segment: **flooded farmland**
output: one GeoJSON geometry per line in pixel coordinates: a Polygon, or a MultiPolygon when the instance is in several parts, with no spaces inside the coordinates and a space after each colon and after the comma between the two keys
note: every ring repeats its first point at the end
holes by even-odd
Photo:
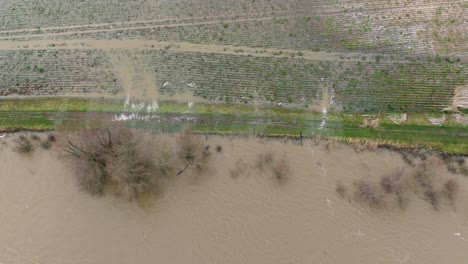
{"type": "Polygon", "coordinates": [[[328,263],[397,264],[468,263],[468,89],[467,0],[336,1],[312,0],[98,0],[0,0],[0,264],[90,264],[201,263],[225,264],[328,263]]]}
{"type": "Polygon", "coordinates": [[[0,263],[9,263],[165,263],[464,263],[468,257],[468,205],[467,198],[468,182],[462,175],[449,173],[439,157],[429,157],[430,169],[438,179],[456,179],[462,187],[452,206],[443,200],[437,210],[415,193],[409,194],[407,206],[402,210],[393,196],[387,196],[384,208],[375,208],[354,199],[352,186],[354,181],[363,179],[375,183],[385,174],[399,168],[411,174],[417,169],[407,164],[399,153],[381,149],[356,152],[352,146],[306,140],[302,147],[298,142],[249,138],[208,137],[207,144],[223,146],[221,151],[210,156],[208,170],[197,173],[166,177],[158,194],[130,201],[110,195],[94,197],[80,191],[76,185],[70,171],[54,150],[36,149],[31,155],[23,155],[13,151],[13,134],[1,139],[0,162],[2,169],[0,191],[0,263]],[[272,153],[273,157],[287,159],[291,168],[283,181],[278,182],[269,170],[256,168],[255,163],[261,153],[272,153]],[[338,182],[348,189],[349,195],[343,198],[335,191],[338,182]]]}

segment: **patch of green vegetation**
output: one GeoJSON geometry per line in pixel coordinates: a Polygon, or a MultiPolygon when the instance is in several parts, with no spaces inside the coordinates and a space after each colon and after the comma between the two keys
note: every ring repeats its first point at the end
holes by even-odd
{"type": "Polygon", "coordinates": [[[0,102],[0,112],[3,111],[15,112],[19,111],[40,112],[81,112],[92,111],[107,112],[122,111],[123,109],[122,105],[116,101],[83,99],[77,98],[36,98],[32,99],[19,99],[15,100],[7,99],[2,99],[0,102]]]}
{"type": "Polygon", "coordinates": [[[20,118],[3,117],[0,120],[0,131],[13,131],[24,130],[43,131],[50,130],[54,129],[54,122],[49,119],[45,117],[20,118]]]}
{"type": "MultiPolygon", "coordinates": [[[[170,102],[160,102],[157,112],[162,115],[183,117],[188,114],[204,121],[192,123],[194,131],[199,133],[226,134],[238,134],[280,137],[284,136],[296,138],[300,135],[304,137],[314,137],[319,135],[323,137],[334,138],[341,140],[374,141],[380,144],[401,147],[425,147],[435,150],[458,154],[468,154],[468,139],[466,126],[461,125],[450,119],[446,124],[439,126],[430,125],[428,117],[439,117],[443,114],[435,114],[419,113],[409,114],[406,124],[394,124],[390,117],[398,114],[380,114],[381,125],[376,129],[364,129],[359,126],[366,116],[355,114],[328,113],[324,130],[319,128],[322,118],[322,112],[312,112],[301,109],[273,108],[257,108],[241,105],[221,105],[197,104],[190,108],[184,103],[170,102]]],[[[106,112],[111,113],[123,111],[122,102],[110,100],[97,100],[74,98],[43,98],[33,99],[2,100],[0,104],[0,131],[31,130],[53,130],[57,114],[62,116],[64,125],[70,129],[79,128],[84,125],[90,125],[87,115],[73,116],[73,112],[106,112]]],[[[137,120],[126,121],[129,126],[167,132],[177,132],[187,122],[152,122],[137,120]]]]}

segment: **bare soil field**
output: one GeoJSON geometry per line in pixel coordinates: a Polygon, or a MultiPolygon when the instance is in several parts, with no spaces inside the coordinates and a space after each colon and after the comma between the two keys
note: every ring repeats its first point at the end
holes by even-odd
{"type": "MultiPolygon", "coordinates": [[[[54,144],[49,151],[39,147],[29,154],[14,152],[16,135],[10,134],[0,140],[0,163],[2,167],[0,191],[0,205],[2,209],[0,231],[0,260],[4,263],[151,263],[157,261],[176,263],[237,263],[242,262],[271,263],[285,262],[296,263],[416,263],[463,263],[468,256],[466,250],[468,227],[467,179],[461,175],[449,172],[442,158],[427,153],[414,156],[383,150],[357,152],[350,146],[329,142],[305,141],[303,146],[290,141],[208,137],[206,144],[223,147],[220,151],[213,151],[206,170],[193,174],[170,175],[162,180],[159,192],[131,201],[111,195],[100,197],[91,196],[79,190],[66,163],[57,157],[54,144]],[[396,171],[403,171],[403,177],[419,180],[412,184],[427,183],[430,178],[432,189],[440,193],[438,208],[434,209],[424,192],[407,192],[403,208],[397,195],[391,193],[383,195],[382,207],[374,207],[355,192],[354,184],[364,182],[382,195],[395,181],[390,180],[380,187],[379,181],[396,171]],[[280,182],[275,176],[275,167],[268,165],[269,160],[285,159],[291,168],[280,182]],[[443,189],[447,180],[454,181],[459,189],[451,199],[445,198],[443,189]],[[421,164],[425,163],[432,176],[421,176],[421,164]],[[415,163],[411,165],[407,164],[408,159],[415,163]]],[[[34,145],[41,139],[31,139],[34,145]]],[[[38,134],[39,138],[47,136],[38,134]]]]}

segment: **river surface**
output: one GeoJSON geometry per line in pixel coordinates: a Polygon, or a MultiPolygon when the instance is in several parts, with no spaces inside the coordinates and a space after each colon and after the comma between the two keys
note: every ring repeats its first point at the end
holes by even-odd
{"type": "MultiPolygon", "coordinates": [[[[339,197],[335,190],[337,181],[351,187],[354,180],[365,179],[377,182],[382,175],[397,168],[411,169],[398,153],[385,150],[376,150],[357,152],[350,146],[337,144],[327,148],[323,143],[317,145],[312,141],[305,141],[302,147],[296,142],[234,138],[208,137],[208,144],[224,146],[222,152],[211,155],[209,169],[200,174],[183,174],[166,179],[159,194],[136,201],[127,201],[112,195],[96,198],[78,190],[68,168],[57,156],[56,151],[37,149],[30,157],[11,151],[12,139],[0,138],[0,263],[5,264],[131,263],[266,263],[468,263],[468,199],[464,191],[458,196],[455,208],[443,205],[437,212],[426,202],[413,194],[405,211],[390,201],[385,209],[372,209],[366,204],[339,197]],[[260,170],[251,166],[259,153],[272,152],[277,158],[284,157],[291,163],[291,171],[283,182],[277,182],[268,170],[260,170]],[[233,178],[233,171],[237,168],[239,173],[233,178]]],[[[460,175],[451,175],[444,166],[434,167],[439,177],[458,178],[463,190],[468,190],[468,180],[460,175]]]]}

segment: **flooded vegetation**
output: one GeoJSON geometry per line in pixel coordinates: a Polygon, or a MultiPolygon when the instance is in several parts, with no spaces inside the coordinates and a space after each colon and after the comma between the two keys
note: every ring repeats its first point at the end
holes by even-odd
{"type": "Polygon", "coordinates": [[[0,11],[0,264],[21,263],[29,264],[234,263],[361,263],[365,264],[384,263],[466,263],[468,258],[468,63],[466,37],[466,1],[451,0],[339,1],[279,0],[168,1],[154,0],[117,1],[1,0],[0,11]]]}
{"type": "Polygon", "coordinates": [[[3,218],[0,228],[0,260],[5,263],[125,263],[150,263],[155,260],[175,263],[238,262],[275,263],[280,262],[313,263],[349,263],[349,258],[361,263],[435,263],[441,261],[460,264],[466,248],[465,236],[468,232],[468,180],[462,173],[448,169],[453,162],[466,169],[466,158],[446,156],[426,151],[427,159],[415,158],[410,166],[401,153],[379,148],[356,151],[351,145],[315,140],[304,140],[302,147],[298,141],[196,135],[187,130],[177,135],[144,133],[140,131],[117,127],[103,130],[82,130],[69,135],[58,132],[51,134],[9,134],[0,140],[0,163],[3,169],[0,202],[3,218]],[[26,140],[33,146],[28,152],[18,151],[26,140]],[[92,164],[79,153],[91,154],[92,164]],[[50,142],[50,148],[40,148],[43,142],[50,142]],[[116,146],[107,150],[111,139],[116,146]],[[110,195],[89,195],[102,193],[110,195]]]}

